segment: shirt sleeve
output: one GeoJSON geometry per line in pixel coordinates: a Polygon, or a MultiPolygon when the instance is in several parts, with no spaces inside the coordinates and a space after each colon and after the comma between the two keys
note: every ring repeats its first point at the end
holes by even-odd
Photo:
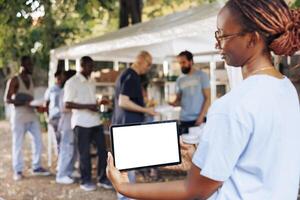
{"type": "Polygon", "coordinates": [[[203,136],[193,157],[193,163],[201,169],[200,174],[211,179],[218,181],[224,181],[230,177],[237,163],[239,158],[246,146],[249,140],[250,136],[250,131],[242,123],[237,120],[230,117],[224,114],[215,114],[208,117],[207,123],[204,129],[203,136]]]}
{"type": "Polygon", "coordinates": [[[131,98],[137,97],[137,92],[139,88],[136,87],[139,87],[136,80],[132,75],[128,75],[125,79],[122,85],[121,86],[120,94],[125,95],[131,98]]]}
{"type": "Polygon", "coordinates": [[[74,89],[74,85],[73,88],[71,82],[67,81],[64,87],[64,93],[63,102],[75,102],[76,92],[74,89]]]}
{"type": "Polygon", "coordinates": [[[209,76],[204,72],[202,72],[201,81],[202,89],[206,89],[210,88],[210,83],[209,76]]]}

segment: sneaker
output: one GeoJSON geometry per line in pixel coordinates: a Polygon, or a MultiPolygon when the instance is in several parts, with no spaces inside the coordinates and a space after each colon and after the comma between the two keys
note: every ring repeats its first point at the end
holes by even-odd
{"type": "Polygon", "coordinates": [[[96,185],[90,182],[86,182],[88,183],[80,184],[80,188],[87,192],[96,190],[96,185]]]}
{"type": "Polygon", "coordinates": [[[32,173],[33,175],[40,176],[49,176],[50,174],[50,172],[45,169],[41,167],[38,168],[33,170],[32,173]]]}
{"type": "Polygon", "coordinates": [[[104,179],[99,181],[97,184],[99,187],[102,187],[106,189],[112,189],[113,187],[110,181],[106,178],[104,179]]]}
{"type": "Polygon", "coordinates": [[[15,174],[14,172],[13,179],[13,180],[18,181],[22,179],[23,177],[23,176],[22,172],[16,172],[15,174]]]}
{"type": "Polygon", "coordinates": [[[63,176],[65,177],[57,178],[56,177],[56,182],[60,184],[70,184],[74,183],[74,180],[71,178],[67,176],[63,176]]]}
{"type": "Polygon", "coordinates": [[[81,177],[80,173],[76,170],[74,170],[71,175],[72,178],[77,179],[75,178],[80,178],[81,177]]]}

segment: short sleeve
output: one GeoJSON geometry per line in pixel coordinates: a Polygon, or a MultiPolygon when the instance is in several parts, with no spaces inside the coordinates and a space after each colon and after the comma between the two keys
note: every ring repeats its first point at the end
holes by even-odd
{"type": "Polygon", "coordinates": [[[193,163],[201,169],[200,174],[211,179],[218,181],[224,181],[230,177],[237,163],[240,156],[244,150],[249,140],[250,136],[250,131],[242,124],[237,120],[230,117],[224,114],[215,114],[210,116],[204,129],[203,136],[200,141],[197,149],[193,157],[193,163]]]}
{"type": "Polygon", "coordinates": [[[210,88],[210,83],[209,76],[204,72],[202,72],[201,81],[202,89],[206,89],[210,88]]]}
{"type": "Polygon", "coordinates": [[[131,98],[137,97],[137,92],[135,92],[139,90],[139,88],[137,88],[139,84],[138,85],[138,80],[134,76],[130,74],[129,76],[128,74],[121,86],[120,94],[127,96],[131,98]]]}
{"type": "Polygon", "coordinates": [[[71,83],[73,82],[67,81],[64,87],[64,93],[63,102],[74,102],[75,100],[76,95],[76,91],[74,89],[74,85],[73,87],[71,83]]]}

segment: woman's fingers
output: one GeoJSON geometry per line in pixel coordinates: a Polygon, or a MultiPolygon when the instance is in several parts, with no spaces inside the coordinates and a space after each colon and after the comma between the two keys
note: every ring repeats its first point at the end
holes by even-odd
{"type": "Polygon", "coordinates": [[[107,164],[108,162],[109,167],[114,167],[114,163],[112,154],[110,153],[112,152],[108,152],[108,159],[107,164]]]}
{"type": "Polygon", "coordinates": [[[114,180],[112,176],[114,174],[112,174],[115,167],[114,168],[114,163],[112,154],[109,152],[108,151],[107,163],[106,174],[107,172],[107,177],[113,182],[114,180]]]}

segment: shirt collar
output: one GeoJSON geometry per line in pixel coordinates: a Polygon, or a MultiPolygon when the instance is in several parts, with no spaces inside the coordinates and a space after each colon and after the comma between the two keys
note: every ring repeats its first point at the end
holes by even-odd
{"type": "Polygon", "coordinates": [[[80,81],[83,82],[87,82],[90,80],[88,79],[79,72],[77,74],[78,76],[80,81]]]}

